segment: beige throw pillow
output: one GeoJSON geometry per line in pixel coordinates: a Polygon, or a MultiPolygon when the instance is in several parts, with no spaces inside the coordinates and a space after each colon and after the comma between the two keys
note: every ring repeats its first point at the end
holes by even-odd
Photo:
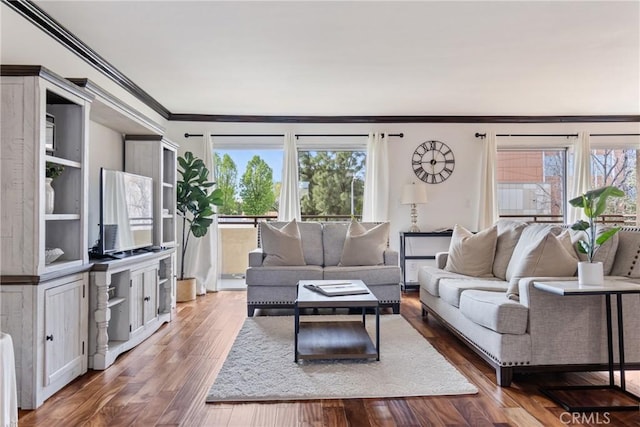
{"type": "Polygon", "coordinates": [[[497,225],[474,234],[459,225],[455,225],[450,244],[445,270],[474,277],[483,277],[492,276],[492,272],[497,238],[497,225]]]}
{"type": "Polygon", "coordinates": [[[496,222],[497,228],[497,241],[495,255],[493,265],[493,275],[498,278],[506,281],[506,273],[509,262],[516,246],[524,229],[528,226],[526,222],[502,219],[496,222]]]}
{"type": "Polygon", "coordinates": [[[263,251],[266,255],[263,261],[263,266],[299,266],[306,265],[302,248],[302,244],[298,225],[295,219],[279,229],[266,222],[261,223],[261,239],[263,251]]]}
{"type": "Polygon", "coordinates": [[[509,281],[509,286],[507,290],[507,298],[514,300],[519,301],[519,279],[527,277],[570,277],[576,274],[578,259],[572,247],[570,232],[567,230],[557,236],[550,232],[534,241],[529,244],[523,254],[519,259],[517,264],[513,266],[513,272],[509,281]]]}
{"type": "Polygon", "coordinates": [[[387,246],[389,233],[390,224],[387,222],[380,224],[368,230],[360,223],[353,221],[349,226],[344,244],[339,266],[356,266],[379,265],[384,264],[384,252],[387,246]]]}

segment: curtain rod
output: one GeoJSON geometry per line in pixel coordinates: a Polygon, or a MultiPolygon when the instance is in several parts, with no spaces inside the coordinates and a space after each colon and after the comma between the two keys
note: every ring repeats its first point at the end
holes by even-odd
{"type": "MultiPolygon", "coordinates": [[[[510,137],[568,137],[578,137],[578,134],[496,134],[496,136],[503,137],[507,136],[510,137]]],[[[591,137],[601,137],[608,136],[606,137],[627,136],[640,136],[640,133],[603,133],[601,134],[590,134],[591,137]]],[[[476,138],[486,138],[486,133],[482,134],[477,132],[475,135],[476,138]]]]}
{"type": "MultiPolygon", "coordinates": [[[[303,137],[367,137],[369,134],[295,134],[296,138],[303,137]]],[[[211,134],[212,137],[284,137],[284,134],[211,134]]],[[[194,137],[202,137],[204,134],[195,134],[185,133],[184,136],[185,138],[194,137]]],[[[394,134],[389,132],[388,137],[398,137],[403,138],[405,134],[401,133],[394,134]]],[[[384,132],[382,135],[384,136],[384,132]]]]}
{"type": "MultiPolygon", "coordinates": [[[[573,137],[578,137],[578,134],[496,134],[497,137],[568,137],[566,138],[573,137]]],[[[486,133],[483,134],[476,132],[475,135],[476,138],[486,138],[486,133]]]]}

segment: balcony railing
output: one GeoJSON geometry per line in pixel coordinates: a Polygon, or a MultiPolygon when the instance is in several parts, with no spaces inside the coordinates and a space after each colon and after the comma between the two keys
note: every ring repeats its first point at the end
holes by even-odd
{"type": "MultiPolygon", "coordinates": [[[[277,215],[219,215],[218,218],[219,225],[252,225],[253,227],[257,227],[259,222],[273,220],[277,220],[277,215]]],[[[350,221],[352,217],[349,215],[301,215],[302,221],[350,221]]],[[[360,221],[360,216],[358,215],[353,217],[360,221]]]]}
{"type": "MultiPolygon", "coordinates": [[[[549,215],[543,214],[519,215],[513,214],[515,215],[500,215],[500,218],[515,219],[527,222],[540,223],[563,223],[564,219],[562,215],[549,215]]],[[[636,226],[636,215],[628,214],[606,214],[598,217],[596,221],[597,223],[608,224],[613,224],[631,226],[636,226]]]]}

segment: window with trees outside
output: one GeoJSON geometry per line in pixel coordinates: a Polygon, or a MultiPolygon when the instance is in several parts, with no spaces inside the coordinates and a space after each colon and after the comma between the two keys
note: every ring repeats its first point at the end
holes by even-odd
{"type": "Polygon", "coordinates": [[[566,148],[552,149],[500,149],[497,154],[497,172],[498,204],[500,217],[518,218],[527,221],[552,222],[563,222],[566,196],[566,152],[566,148]]]}
{"type": "Polygon", "coordinates": [[[298,149],[299,163],[299,179],[301,203],[301,216],[309,218],[316,216],[323,220],[330,220],[332,216],[338,216],[337,220],[343,220],[349,217],[354,218],[361,218],[363,202],[366,152],[362,151],[345,150],[327,151],[319,150],[313,151],[298,149]]]}
{"type": "Polygon", "coordinates": [[[620,149],[610,148],[591,149],[591,184],[593,189],[609,185],[616,186],[625,192],[625,198],[610,198],[608,207],[604,214],[607,221],[624,223],[625,222],[635,225],[638,199],[637,188],[637,170],[638,150],[633,148],[624,148],[620,149]]]}

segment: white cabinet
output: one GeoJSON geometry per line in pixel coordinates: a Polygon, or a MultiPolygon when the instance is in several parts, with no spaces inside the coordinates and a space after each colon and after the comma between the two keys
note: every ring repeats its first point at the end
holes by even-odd
{"type": "Polygon", "coordinates": [[[113,363],[118,355],[134,347],[154,333],[162,324],[171,320],[172,311],[175,306],[175,288],[173,284],[175,260],[175,248],[128,257],[123,259],[96,263],[91,272],[89,324],[89,367],[98,370],[105,369],[113,363]]]}
{"type": "Polygon", "coordinates": [[[154,245],[165,248],[176,246],[176,182],[177,160],[177,146],[162,136],[148,135],[125,135],[125,171],[154,178],[154,245]]]}
{"type": "Polygon", "coordinates": [[[3,283],[0,295],[0,328],[12,336],[16,361],[17,384],[19,405],[22,409],[35,409],[54,393],[74,379],[87,371],[87,338],[88,300],[87,293],[88,273],[84,272],[70,275],[48,281],[36,283],[3,283]]]}
{"type": "Polygon", "coordinates": [[[0,275],[1,329],[12,336],[16,358],[16,376],[19,395],[19,406],[23,409],[35,409],[47,398],[87,370],[86,348],[88,308],[87,288],[89,271],[87,244],[87,126],[92,96],[82,89],[40,66],[1,65],[1,121],[0,180],[1,184],[0,205],[0,275]],[[55,192],[53,211],[48,213],[46,208],[46,163],[63,169],[61,174],[53,180],[52,186],[55,192]],[[55,260],[47,257],[48,249],[54,248],[63,253],[55,260]]]}
{"type": "Polygon", "coordinates": [[[2,148],[0,152],[2,192],[1,214],[2,218],[0,273],[4,276],[37,276],[83,265],[88,263],[87,242],[87,124],[92,96],[81,89],[40,66],[11,66],[3,65],[1,69],[1,124],[2,148]],[[47,163],[64,168],[63,173],[52,181],[55,193],[53,213],[45,213],[45,167],[47,163]],[[63,253],[57,260],[50,262],[45,257],[46,248],[59,248],[63,253]]]}

